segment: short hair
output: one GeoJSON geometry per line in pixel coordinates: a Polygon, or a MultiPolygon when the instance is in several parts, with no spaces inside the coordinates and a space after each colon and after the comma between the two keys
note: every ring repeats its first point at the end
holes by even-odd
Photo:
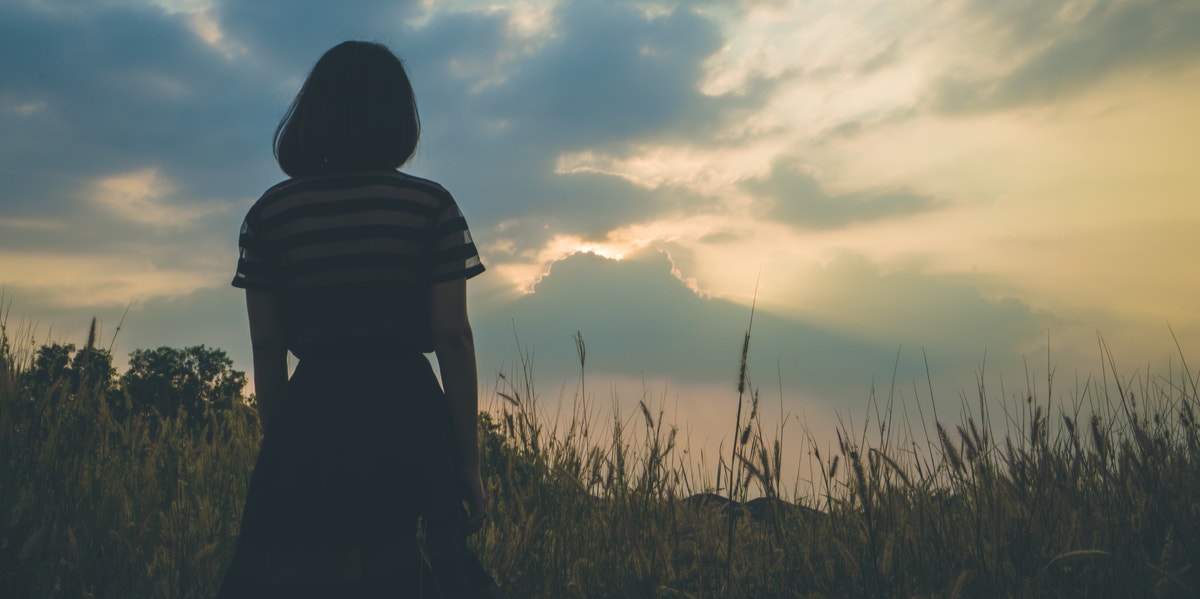
{"type": "Polygon", "coordinates": [[[415,151],[420,134],[420,122],[414,93],[402,60],[383,44],[361,41],[345,41],[331,48],[316,63],[275,131],[273,142],[274,155],[282,170],[292,178],[371,170],[396,169],[409,160],[415,151]]]}

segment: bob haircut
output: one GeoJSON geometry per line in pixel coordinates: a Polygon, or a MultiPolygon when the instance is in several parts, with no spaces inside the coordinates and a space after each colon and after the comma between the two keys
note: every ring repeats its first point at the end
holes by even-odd
{"type": "Polygon", "coordinates": [[[292,178],[309,176],[378,170],[395,170],[410,159],[415,151],[420,134],[420,122],[413,89],[402,61],[383,44],[347,40],[328,50],[316,63],[275,131],[273,142],[274,155],[281,169],[292,178]]]}

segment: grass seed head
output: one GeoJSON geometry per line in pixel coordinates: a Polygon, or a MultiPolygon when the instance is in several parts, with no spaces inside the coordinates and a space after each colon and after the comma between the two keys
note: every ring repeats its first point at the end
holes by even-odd
{"type": "Polygon", "coordinates": [[[963,472],[963,464],[958,451],[950,440],[944,428],[940,422],[935,423],[937,434],[941,444],[945,456],[949,461],[954,472],[963,472]]]}
{"type": "Polygon", "coordinates": [[[962,425],[958,425],[957,430],[963,441],[966,452],[967,461],[975,462],[979,456],[979,452],[971,436],[962,425]]]}

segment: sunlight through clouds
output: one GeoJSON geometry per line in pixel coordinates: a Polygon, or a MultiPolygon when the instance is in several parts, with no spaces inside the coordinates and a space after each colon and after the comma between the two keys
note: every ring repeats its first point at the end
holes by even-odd
{"type": "MultiPolygon", "coordinates": [[[[1094,86],[1054,105],[957,116],[928,113],[928,100],[949,73],[1001,82],[1071,39],[1064,34],[1116,16],[1091,2],[1076,2],[1046,12],[1036,29],[1016,29],[1023,9],[989,9],[971,4],[935,8],[923,3],[804,3],[755,4],[723,23],[727,43],[706,62],[707,75],[699,90],[708,95],[741,94],[759,78],[780,82],[761,109],[736,126],[741,136],[734,142],[714,138],[669,144],[637,143],[613,154],[590,148],[559,155],[556,173],[603,173],[649,189],[680,187],[722,199],[719,206],[779,247],[807,247],[810,255],[829,256],[849,247],[884,264],[928,269],[931,274],[988,273],[976,281],[997,293],[1019,293],[1042,306],[1066,309],[1064,299],[1087,287],[1095,290],[1085,295],[1132,315],[1164,310],[1189,319],[1170,298],[1197,297],[1199,289],[1163,296],[1153,308],[1136,306],[1138,295],[1110,288],[1116,281],[1095,259],[1094,241],[1084,241],[1083,232],[1099,227],[1125,232],[1122,256],[1145,265],[1142,276],[1172,288],[1170,269],[1155,268],[1151,255],[1182,259],[1196,252],[1182,242],[1164,247],[1154,232],[1157,213],[1184,216],[1186,189],[1195,189],[1195,169],[1184,166],[1196,153],[1196,143],[1178,135],[1195,116],[1184,108],[1200,89],[1193,73],[1173,82],[1151,75],[1094,86]],[[756,215],[738,182],[764,178],[771,163],[786,155],[835,201],[869,190],[903,189],[941,199],[941,207],[932,214],[899,218],[794,237],[756,215]],[[1057,249],[1051,261],[1028,256],[1054,239],[1078,239],[1057,249]],[[1137,216],[1127,214],[1134,202],[1141,207],[1137,216]]],[[[708,232],[699,232],[696,238],[674,240],[698,253],[693,273],[705,288],[729,291],[734,264],[763,254],[764,248],[740,242],[709,252],[694,241],[708,232]]]]}
{"type": "MultiPolygon", "coordinates": [[[[575,235],[556,235],[541,250],[523,252],[521,263],[503,262],[495,267],[499,272],[523,293],[533,293],[541,279],[548,275],[553,264],[576,254],[583,253],[596,255],[609,260],[620,261],[626,253],[640,249],[646,244],[633,241],[592,242],[575,235]]],[[[502,239],[499,246],[492,247],[499,250],[506,244],[502,239]]]]}

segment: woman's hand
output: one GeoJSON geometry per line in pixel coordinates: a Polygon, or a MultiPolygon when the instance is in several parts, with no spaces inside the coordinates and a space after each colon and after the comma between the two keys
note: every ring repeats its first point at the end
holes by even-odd
{"type": "Polygon", "coordinates": [[[465,500],[467,502],[469,518],[464,533],[466,535],[470,535],[479,531],[488,516],[487,509],[487,501],[480,472],[478,467],[464,467],[460,473],[461,481],[463,485],[465,500]]]}

